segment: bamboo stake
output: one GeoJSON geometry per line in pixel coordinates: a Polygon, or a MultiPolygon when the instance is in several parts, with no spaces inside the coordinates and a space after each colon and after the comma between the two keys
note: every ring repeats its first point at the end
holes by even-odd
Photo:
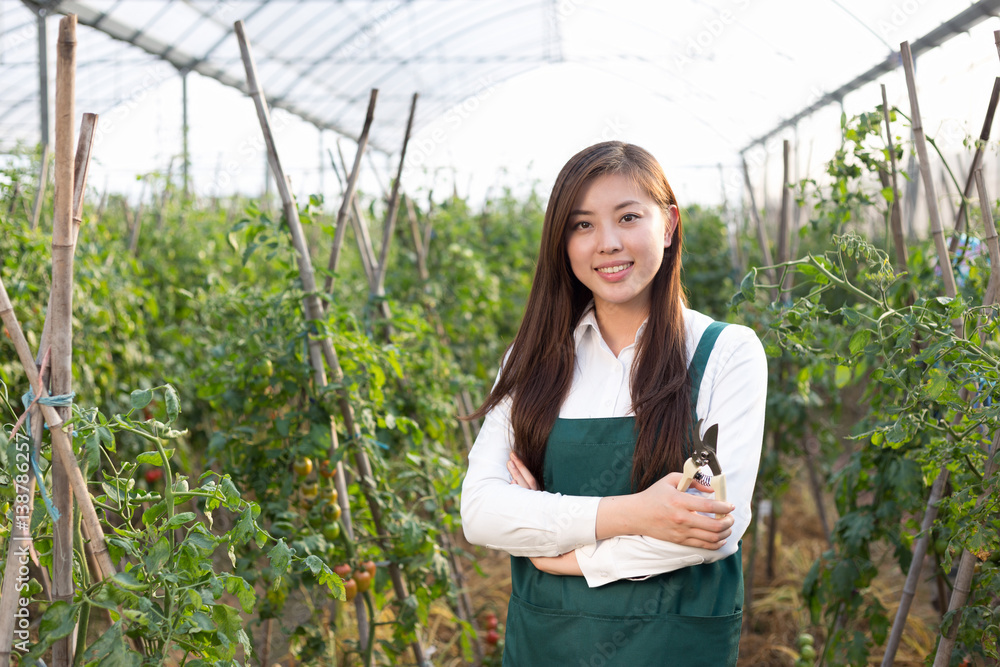
{"type": "Polygon", "coordinates": [[[328,274],[325,279],[323,291],[327,295],[332,291],[341,248],[343,241],[349,209],[355,200],[355,191],[360,169],[361,160],[367,145],[369,133],[373,120],[375,106],[379,89],[372,89],[363,129],[358,141],[356,154],[352,169],[348,177],[336,223],[335,234],[328,263],[328,274]]]}
{"type": "Polygon", "coordinates": [[[744,180],[750,199],[750,210],[757,232],[758,242],[761,248],[763,264],[768,267],[765,271],[768,279],[771,284],[777,284],[777,280],[775,276],[775,270],[771,268],[774,264],[769,244],[764,226],[757,208],[754,192],[750,180],[748,168],[745,157],[741,157],[744,180]]]}
{"type": "Polygon", "coordinates": [[[1000,96],[1000,76],[995,79],[987,111],[976,148],[963,193],[962,198],[955,221],[955,226],[949,248],[953,254],[957,249],[960,235],[965,226],[967,206],[971,197],[975,179],[975,173],[981,166],[984,151],[990,137],[992,125],[1000,96]]]}
{"type": "MultiPolygon", "coordinates": [[[[258,81],[257,71],[243,22],[238,20],[234,26],[247,76],[248,93],[254,102],[267,149],[268,162],[276,182],[296,255],[300,277],[304,292],[304,310],[307,321],[311,323],[323,319],[323,309],[317,294],[317,286],[308,248],[298,215],[297,207],[279,158],[272,133],[268,105],[258,81]]],[[[329,336],[325,335],[321,341],[318,336],[310,335],[308,339],[309,354],[317,390],[328,385],[323,358],[328,355],[327,348],[335,356],[329,336]]],[[[335,482],[342,511],[342,520],[349,539],[355,539],[350,510],[350,500],[342,462],[338,461],[335,471],[335,482]]],[[[362,596],[357,596],[355,602],[360,644],[366,646],[368,639],[368,619],[362,596]]],[[[336,425],[330,416],[331,456],[339,447],[336,425]]],[[[330,365],[331,371],[342,376],[341,368],[330,365]]],[[[422,663],[422,650],[415,650],[419,655],[422,663]]],[[[348,433],[355,434],[354,428],[349,428],[348,433]]]]}
{"type": "MultiPolygon", "coordinates": [[[[95,556],[101,568],[100,577],[104,579],[115,574],[115,569],[103,540],[103,532],[85,481],[78,466],[67,434],[61,427],[63,422],[54,408],[39,403],[42,414],[50,430],[55,461],[67,473],[75,498],[80,506],[83,522],[87,525],[91,535],[100,538],[92,541],[95,556]]],[[[20,361],[26,372],[29,382],[37,397],[49,396],[41,382],[40,376],[4,285],[0,277],[0,318],[6,326],[20,361]]]]}
{"type": "Polygon", "coordinates": [[[881,90],[883,105],[883,113],[887,136],[887,142],[890,158],[891,172],[890,176],[893,198],[890,215],[890,220],[896,259],[896,272],[905,270],[908,266],[907,250],[902,223],[901,201],[897,184],[897,176],[898,172],[890,122],[890,110],[888,105],[885,85],[881,83],[881,90]]]}
{"type": "Polygon", "coordinates": [[[48,165],[51,151],[49,143],[47,141],[43,146],[39,176],[38,186],[33,204],[31,230],[37,229],[40,219],[42,203],[47,184],[48,170],[48,165]]]}
{"type": "MultiPolygon", "coordinates": [[[[881,667],[889,667],[893,664],[917,587],[930,540],[931,530],[938,511],[938,506],[948,482],[950,474],[946,466],[942,466],[932,486],[921,525],[921,532],[913,547],[913,555],[881,667]]],[[[956,285],[947,247],[945,243],[928,163],[925,139],[921,124],[914,79],[912,57],[908,42],[903,42],[900,47],[911,107],[911,123],[919,159],[919,167],[927,196],[927,201],[932,221],[931,225],[946,293],[950,297],[956,297],[956,285]]],[[[964,338],[964,326],[960,319],[953,323],[957,335],[964,338]]]]}
{"type": "Polygon", "coordinates": [[[427,252],[424,245],[418,219],[413,202],[410,198],[404,195],[405,202],[417,259],[418,274],[421,280],[425,282],[429,279],[429,272],[427,266],[427,252]]]}
{"type": "MultiPolygon", "coordinates": [[[[51,390],[56,396],[72,393],[72,326],[74,235],[73,227],[75,80],[76,52],[76,15],[68,15],[60,20],[58,41],[55,103],[55,135],[54,202],[52,248],[52,283],[48,317],[51,321],[51,390]]],[[[74,559],[73,498],[70,487],[69,471],[56,467],[51,474],[53,501],[61,516],[59,521],[53,523],[53,600],[71,602],[74,595],[73,568],[74,559]]],[[[52,647],[54,667],[69,667],[73,662],[75,629],[70,635],[56,642],[52,647]]],[[[59,418],[64,422],[71,417],[71,407],[56,408],[59,418]]]]}
{"type": "Polygon", "coordinates": [[[911,126],[914,136],[919,167],[931,224],[931,230],[935,243],[946,295],[955,298],[957,291],[953,273],[950,269],[950,260],[937,203],[935,188],[931,172],[924,131],[922,125],[916,89],[911,50],[908,42],[904,41],[899,45],[908,91],[911,110],[911,126]]]}
{"type": "Polygon", "coordinates": [[[373,291],[373,296],[380,298],[385,296],[384,284],[387,268],[388,254],[394,232],[399,203],[401,179],[405,163],[406,153],[412,130],[418,98],[418,93],[413,93],[411,105],[403,142],[396,178],[393,183],[388,210],[385,223],[378,265],[377,278],[373,291]]]}
{"type": "MultiPolygon", "coordinates": [[[[783,142],[783,173],[778,238],[777,254],[779,264],[788,261],[790,248],[789,240],[791,209],[790,161],[791,143],[786,138],[783,142]]],[[[787,271],[786,280],[791,277],[792,273],[787,271]]]]}
{"type": "MultiPolygon", "coordinates": [[[[375,279],[377,262],[368,229],[363,217],[356,196],[352,201],[352,211],[351,222],[366,278],[369,286],[373,284],[375,279]]],[[[337,147],[342,168],[346,171],[346,162],[339,143],[337,147]]]]}
{"type": "MultiPolygon", "coordinates": [[[[962,615],[962,609],[967,602],[970,594],[976,561],[976,557],[968,549],[963,549],[955,582],[948,608],[948,612],[954,612],[949,628],[943,633],[935,656],[934,667],[944,667],[948,665],[953,651],[962,615]]],[[[986,235],[985,240],[987,244],[991,261],[991,271],[984,301],[987,306],[996,305],[1000,284],[1000,244],[992,213],[992,208],[981,169],[977,169],[974,173],[986,235]]],[[[996,431],[987,455],[987,462],[983,477],[984,490],[977,501],[977,507],[981,506],[989,494],[989,489],[997,469],[997,459],[995,455],[1000,444],[1000,431],[996,431]]]]}
{"type": "MultiPolygon", "coordinates": [[[[8,667],[13,636],[14,606],[17,597],[15,593],[20,559],[8,557],[0,600],[0,667],[8,667]],[[2,601],[9,601],[5,606],[2,601]]],[[[73,215],[75,226],[78,231],[82,209],[82,198],[89,166],[90,152],[97,118],[96,114],[84,114],[74,168],[74,182],[73,215]]],[[[30,529],[33,503],[25,503],[26,512],[18,517],[11,529],[11,545],[24,542],[22,552],[28,554],[37,565],[37,556],[34,551],[30,529]]],[[[37,405],[31,409],[32,451],[37,452],[41,445],[43,419],[37,405]]],[[[43,353],[49,346],[51,318],[47,316],[43,330],[39,352],[36,361],[36,367],[41,365],[43,353]]],[[[28,465],[26,496],[33,499],[36,482],[33,466],[28,465]]],[[[47,597],[51,600],[52,588],[46,569],[40,568],[43,588],[47,597]]],[[[93,568],[96,577],[100,575],[100,569],[93,568]]]]}

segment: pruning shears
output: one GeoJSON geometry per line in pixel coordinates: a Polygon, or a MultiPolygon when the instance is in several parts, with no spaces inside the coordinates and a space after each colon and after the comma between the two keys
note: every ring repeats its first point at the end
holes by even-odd
{"type": "MultiPolygon", "coordinates": [[[[683,476],[678,486],[678,490],[684,492],[689,488],[692,481],[697,479],[704,484],[711,485],[715,492],[715,500],[726,501],[726,487],[725,478],[716,455],[718,432],[718,424],[714,424],[706,430],[704,438],[700,436],[702,420],[698,421],[695,433],[697,444],[691,457],[686,460],[683,469],[683,476]],[[707,465],[713,475],[706,480],[707,476],[700,472],[700,468],[707,465]]],[[[725,515],[717,514],[715,518],[721,518],[725,515]]]]}

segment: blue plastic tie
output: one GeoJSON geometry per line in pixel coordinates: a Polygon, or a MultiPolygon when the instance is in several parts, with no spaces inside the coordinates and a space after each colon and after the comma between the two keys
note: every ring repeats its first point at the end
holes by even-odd
{"type": "MultiPolygon", "coordinates": [[[[30,461],[35,474],[37,484],[47,511],[54,524],[60,519],[60,513],[54,505],[46,490],[39,464],[37,458],[37,450],[33,447],[31,452],[30,461]]],[[[75,397],[75,393],[56,395],[39,398],[36,403],[52,407],[67,407],[71,406],[75,397]]],[[[35,401],[35,395],[33,389],[29,388],[28,392],[22,396],[22,403],[26,411],[35,401]]],[[[25,432],[28,438],[32,438],[30,419],[25,419],[25,432]]]]}

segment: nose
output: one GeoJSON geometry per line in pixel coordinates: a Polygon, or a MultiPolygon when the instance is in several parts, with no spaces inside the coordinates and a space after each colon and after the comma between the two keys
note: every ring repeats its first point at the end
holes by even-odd
{"type": "Polygon", "coordinates": [[[599,243],[598,248],[600,253],[605,254],[612,254],[622,250],[622,245],[617,225],[613,224],[604,224],[599,226],[599,243]]]}

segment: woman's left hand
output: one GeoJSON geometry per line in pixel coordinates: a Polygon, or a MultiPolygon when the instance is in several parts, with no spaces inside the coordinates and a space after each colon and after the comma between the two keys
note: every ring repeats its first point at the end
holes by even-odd
{"type": "Polygon", "coordinates": [[[550,574],[568,576],[584,576],[580,567],[574,550],[556,557],[533,557],[529,559],[537,569],[543,572],[550,574]]]}
{"type": "Polygon", "coordinates": [[[512,451],[511,452],[507,464],[507,468],[511,476],[511,483],[526,489],[533,490],[540,490],[535,478],[520,458],[512,451]]]}

